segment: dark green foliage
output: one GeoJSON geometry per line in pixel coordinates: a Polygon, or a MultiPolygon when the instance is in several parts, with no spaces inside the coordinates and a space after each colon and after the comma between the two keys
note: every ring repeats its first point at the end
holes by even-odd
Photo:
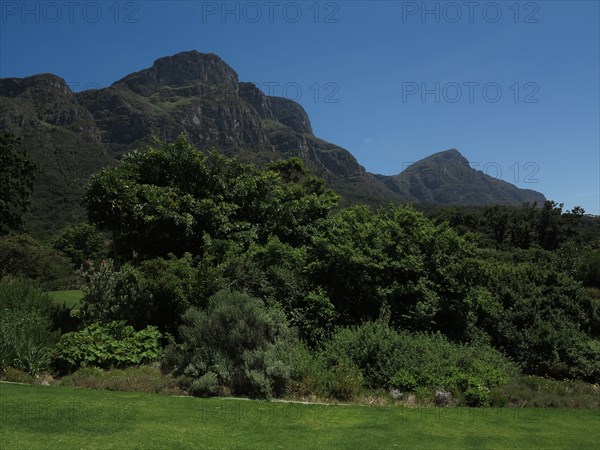
{"type": "Polygon", "coordinates": [[[487,267],[488,277],[488,287],[501,310],[486,331],[492,336],[492,343],[522,364],[525,373],[558,378],[578,378],[593,381],[600,379],[600,343],[598,334],[600,319],[598,304],[586,294],[582,286],[567,275],[535,264],[511,264],[490,262],[487,267]]]}
{"type": "Polygon", "coordinates": [[[48,290],[55,290],[72,288],[77,286],[75,273],[69,260],[59,252],[43,244],[29,235],[21,235],[0,236],[0,279],[7,276],[28,278],[36,281],[39,285],[48,290]]]}
{"type": "Polygon", "coordinates": [[[86,261],[98,261],[108,256],[108,250],[104,236],[92,225],[83,223],[64,229],[53,241],[53,247],[65,255],[70,258],[75,267],[79,267],[86,261]]]}
{"type": "Polygon", "coordinates": [[[407,391],[446,389],[464,398],[465,403],[471,406],[478,406],[487,402],[487,397],[490,388],[507,384],[512,376],[516,374],[516,367],[499,352],[484,344],[468,345],[453,344],[440,334],[433,334],[398,332],[379,322],[369,322],[357,327],[341,329],[325,349],[326,358],[336,361],[350,361],[360,369],[368,386],[372,388],[392,387],[407,391]]]}
{"type": "Polygon", "coordinates": [[[536,204],[523,204],[521,208],[515,208],[496,206],[486,208],[483,214],[482,227],[493,239],[498,246],[508,245],[524,249],[535,245],[547,250],[554,250],[576,234],[577,225],[582,219],[584,212],[582,208],[576,207],[569,211],[563,212],[563,205],[552,201],[546,201],[541,207],[536,204]]]}
{"type": "Polygon", "coordinates": [[[24,150],[19,139],[9,132],[1,131],[0,136],[0,235],[7,234],[10,230],[21,231],[23,227],[23,215],[30,205],[30,201],[36,175],[41,169],[27,154],[24,150]]]}
{"type": "Polygon", "coordinates": [[[171,257],[167,259],[158,258],[144,261],[137,268],[127,264],[116,270],[111,260],[89,265],[83,273],[85,279],[83,305],[83,315],[88,321],[103,320],[101,321],[124,320],[138,330],[150,325],[158,327],[163,332],[176,333],[183,314],[191,306],[196,298],[197,271],[189,254],[185,254],[182,258],[171,257]]]}
{"type": "Polygon", "coordinates": [[[166,366],[178,373],[186,375],[191,381],[191,389],[195,394],[212,395],[221,390],[228,390],[236,395],[247,395],[255,397],[281,396],[289,381],[290,366],[288,353],[294,339],[292,332],[288,327],[283,312],[277,309],[267,308],[262,301],[245,294],[228,291],[220,291],[209,299],[206,309],[190,308],[184,316],[184,324],[180,328],[181,344],[172,344],[166,354],[166,366]]]}
{"type": "Polygon", "coordinates": [[[82,306],[81,310],[83,318],[88,322],[101,321],[105,322],[119,320],[132,321],[141,303],[147,299],[144,286],[140,272],[129,265],[123,266],[120,270],[116,270],[112,260],[104,260],[99,263],[91,263],[82,273],[84,280],[82,306]]]}
{"type": "Polygon", "coordinates": [[[80,367],[94,367],[107,368],[114,367],[121,368],[129,366],[145,364],[157,360],[161,354],[160,340],[162,335],[154,326],[138,331],[122,322],[111,322],[104,325],[100,323],[95,323],[78,332],[67,333],[62,336],[53,352],[53,366],[61,373],[73,372],[80,367]]]}
{"type": "Polygon", "coordinates": [[[349,358],[336,360],[330,359],[324,351],[312,351],[302,343],[298,343],[290,353],[291,358],[290,389],[291,393],[298,397],[305,398],[331,398],[344,401],[351,400],[360,394],[363,390],[365,385],[363,376],[360,369],[349,358]]]}
{"type": "Polygon", "coordinates": [[[584,285],[592,287],[600,288],[600,249],[590,249],[585,251],[577,258],[575,267],[576,277],[582,281],[584,285]]]}
{"type": "Polygon", "coordinates": [[[37,375],[48,368],[50,361],[50,350],[57,338],[56,333],[51,332],[52,322],[52,304],[51,299],[31,282],[23,279],[0,283],[0,370],[10,366],[24,371],[32,375],[37,375]]]}
{"type": "Polygon", "coordinates": [[[314,223],[325,216],[337,201],[337,196],[323,185],[323,181],[307,175],[299,160],[275,164],[269,170],[258,170],[254,166],[242,164],[215,152],[204,155],[187,143],[181,135],[176,142],[142,152],[138,151],[127,154],[116,167],[105,169],[93,176],[88,185],[84,201],[91,221],[101,228],[112,232],[120,255],[133,260],[172,253],[180,255],[187,251],[195,255],[202,253],[205,232],[215,239],[235,238],[241,242],[265,241],[272,235],[276,235],[285,242],[298,243],[306,241],[312,232],[314,223]]]}
{"type": "Polygon", "coordinates": [[[373,213],[367,207],[353,207],[342,211],[328,220],[314,239],[314,252],[311,256],[309,271],[315,284],[323,286],[339,314],[343,323],[359,323],[364,320],[377,318],[382,308],[389,308],[394,326],[416,330],[440,330],[458,339],[468,339],[468,305],[466,300],[476,285],[477,267],[470,258],[474,255],[474,246],[445,224],[435,225],[422,214],[409,208],[398,208],[380,209],[373,213]]]}

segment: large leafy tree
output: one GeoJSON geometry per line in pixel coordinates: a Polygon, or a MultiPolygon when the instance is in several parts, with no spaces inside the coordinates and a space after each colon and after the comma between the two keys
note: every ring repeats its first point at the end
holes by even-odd
{"type": "Polygon", "coordinates": [[[248,245],[252,242],[265,242],[273,235],[277,235],[282,241],[297,244],[307,241],[316,222],[325,217],[338,200],[338,196],[324,186],[322,181],[307,174],[299,160],[277,163],[265,170],[230,159],[217,152],[205,154],[196,150],[181,136],[173,143],[163,143],[157,148],[129,153],[114,167],[104,169],[93,176],[88,184],[84,200],[90,220],[101,228],[112,232],[115,244],[120,254],[134,260],[174,253],[181,256],[184,252],[201,253],[207,235],[215,239],[234,239],[242,245],[248,245]]]}
{"type": "Polygon", "coordinates": [[[23,214],[28,209],[36,175],[40,168],[23,149],[19,139],[9,132],[0,132],[0,235],[5,234],[12,230],[21,230],[23,226],[23,214]]]}
{"type": "Polygon", "coordinates": [[[392,322],[398,327],[422,330],[441,330],[459,339],[470,338],[466,334],[475,318],[469,316],[473,307],[478,270],[473,260],[474,246],[445,224],[435,225],[422,214],[410,208],[387,208],[373,212],[363,205],[343,210],[337,215],[331,218],[314,239],[314,250],[310,257],[309,271],[313,281],[324,288],[345,323],[359,323],[364,320],[377,318],[382,311],[389,310],[392,322]]]}

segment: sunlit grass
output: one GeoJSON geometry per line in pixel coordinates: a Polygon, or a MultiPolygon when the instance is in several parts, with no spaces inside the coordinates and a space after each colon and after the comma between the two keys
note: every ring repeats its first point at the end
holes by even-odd
{"type": "Polygon", "coordinates": [[[80,290],[64,290],[62,291],[52,291],[48,292],[49,295],[55,303],[60,304],[64,304],[68,307],[77,309],[80,305],[83,297],[83,292],[80,290]]]}
{"type": "Polygon", "coordinates": [[[211,399],[185,398],[151,394],[100,391],[60,386],[29,386],[0,384],[1,414],[0,440],[5,448],[239,448],[247,449],[256,448],[359,448],[364,449],[401,448],[511,448],[578,449],[595,448],[600,440],[600,412],[596,409],[468,408],[415,408],[360,406],[333,406],[215,398],[211,399]]]}

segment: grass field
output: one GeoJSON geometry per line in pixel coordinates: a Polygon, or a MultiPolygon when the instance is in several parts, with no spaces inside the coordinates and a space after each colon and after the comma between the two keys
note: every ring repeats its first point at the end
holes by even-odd
{"type": "Polygon", "coordinates": [[[206,399],[174,397],[139,393],[123,393],[56,386],[19,385],[0,383],[0,440],[3,448],[120,448],[261,448],[300,448],[304,449],[335,448],[379,449],[386,448],[500,448],[587,449],[596,448],[600,440],[600,410],[581,409],[403,408],[398,407],[309,405],[289,403],[228,399],[206,399]]]}
{"type": "Polygon", "coordinates": [[[48,293],[54,302],[58,304],[67,304],[65,306],[78,308],[83,297],[83,292],[80,290],[65,290],[63,291],[52,291],[48,293]]]}

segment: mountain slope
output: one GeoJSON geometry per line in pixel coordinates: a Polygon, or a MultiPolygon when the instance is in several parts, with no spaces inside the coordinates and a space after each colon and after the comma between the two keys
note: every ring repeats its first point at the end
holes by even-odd
{"type": "Polygon", "coordinates": [[[455,150],[436,154],[415,164],[397,176],[374,175],[366,171],[348,150],[315,137],[308,115],[299,104],[287,99],[267,96],[253,84],[239,81],[237,73],[216,55],[190,51],[158,59],[152,66],[129,75],[106,88],[73,94],[61,78],[48,74],[19,79],[0,79],[0,129],[8,129],[20,135],[33,157],[47,169],[36,185],[31,222],[36,231],[51,231],[84,217],[79,202],[83,184],[89,175],[100,168],[113,163],[125,152],[152,144],[154,136],[173,141],[182,132],[199,150],[216,149],[245,161],[263,165],[273,160],[295,156],[302,158],[310,169],[323,178],[349,202],[364,202],[372,204],[403,202],[463,205],[504,204],[519,204],[525,201],[543,201],[542,194],[522,189],[470,169],[466,160],[455,150]]]}
{"type": "Polygon", "coordinates": [[[444,205],[464,205],[481,206],[493,204],[510,205],[519,205],[526,202],[542,204],[546,199],[541,193],[531,190],[518,188],[511,184],[487,175],[481,171],[472,168],[466,158],[455,148],[445,151],[433,154],[409,166],[405,171],[393,177],[377,176],[388,187],[413,202],[418,203],[444,205]]]}

